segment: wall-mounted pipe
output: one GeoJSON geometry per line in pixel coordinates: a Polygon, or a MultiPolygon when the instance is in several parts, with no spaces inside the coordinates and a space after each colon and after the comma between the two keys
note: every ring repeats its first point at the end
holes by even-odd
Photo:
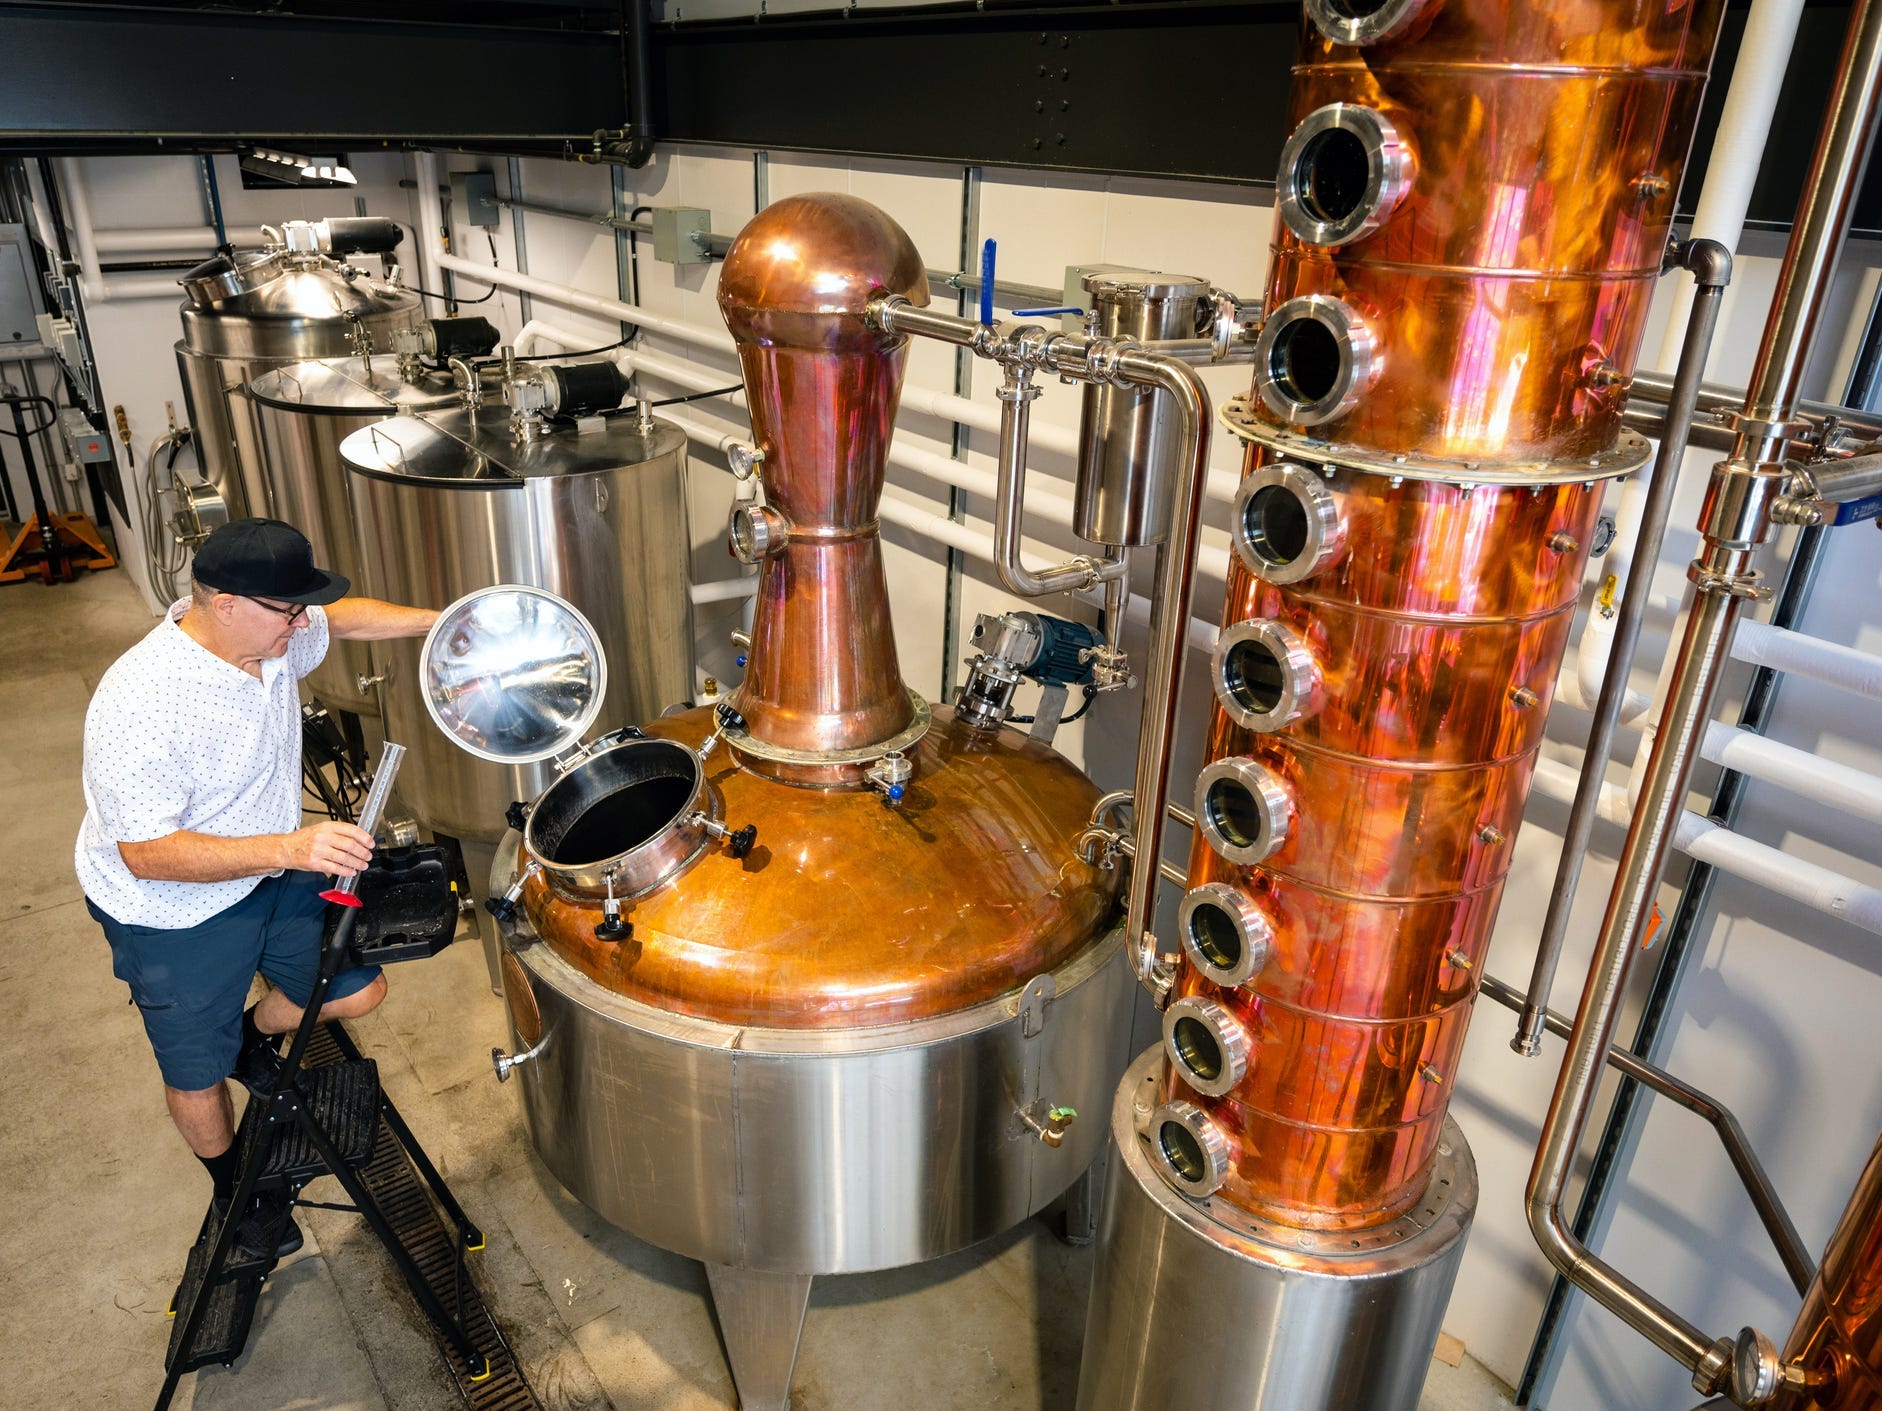
{"type": "Polygon", "coordinates": [[[1781,1374],[1766,1357],[1740,1358],[1732,1338],[1712,1338],[1594,1254],[1568,1226],[1562,1203],[1613,1036],[1628,966],[1644,934],[1683,809],[1689,778],[1744,597],[1754,586],[1751,556],[1770,531],[1770,508],[1785,480],[1780,465],[1808,351],[1841,250],[1882,105],[1882,0],[1856,0],[1818,144],[1754,367],[1732,457],[1716,467],[1702,520],[1705,547],[1690,571],[1697,591],[1668,687],[1666,711],[1658,731],[1566,1055],[1543,1127],[1526,1194],[1528,1221],[1541,1249],[1562,1274],[1694,1373],[1694,1386],[1704,1395],[1727,1390],[1744,1405],[1769,1399],[1763,1381],[1781,1374]]]}
{"type": "Polygon", "coordinates": [[[1732,654],[1737,660],[1802,677],[1877,701],[1882,701],[1882,658],[1805,634],[1757,621],[1744,621],[1734,639],[1732,654]]]}
{"type": "Polygon", "coordinates": [[[215,232],[207,227],[194,228],[168,228],[95,230],[92,234],[94,246],[100,255],[128,253],[175,253],[208,255],[217,246],[215,232]]]}
{"type": "MultiPolygon", "coordinates": [[[[1615,736],[1631,694],[1627,685],[1652,592],[1650,571],[1628,581],[1612,631],[1603,680],[1587,742],[1576,800],[1572,807],[1525,1000],[1511,1045],[1518,1054],[1534,1056],[1540,1051],[1543,1021],[1596,817],[1599,796],[1615,736]]],[[[1679,266],[1692,273],[1696,289],[1659,452],[1641,508],[1636,544],[1649,566],[1659,559],[1702,375],[1717,324],[1722,296],[1731,279],[1732,255],[1726,247],[1707,239],[1683,244],[1678,253],[1679,266]]],[[[1594,628],[1592,616],[1583,636],[1594,628]]]]}
{"type": "Polygon", "coordinates": [[[102,273],[83,173],[76,158],[59,158],[58,163],[60,183],[72,224],[72,232],[81,270],[81,290],[85,298],[94,302],[148,298],[182,299],[176,278],[108,278],[102,273]]]}

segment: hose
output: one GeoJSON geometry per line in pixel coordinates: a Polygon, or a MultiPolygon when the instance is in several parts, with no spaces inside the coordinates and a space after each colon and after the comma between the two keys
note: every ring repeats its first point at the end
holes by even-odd
{"type": "Polygon", "coordinates": [[[146,580],[152,594],[160,604],[167,606],[179,596],[177,577],[188,564],[188,552],[169,530],[170,516],[165,510],[163,502],[166,496],[175,499],[175,465],[182,448],[192,442],[192,432],[187,428],[171,430],[153,441],[145,460],[143,508],[141,530],[145,548],[146,580]],[[163,468],[163,484],[159,480],[157,461],[159,451],[168,447],[170,452],[163,468]]]}

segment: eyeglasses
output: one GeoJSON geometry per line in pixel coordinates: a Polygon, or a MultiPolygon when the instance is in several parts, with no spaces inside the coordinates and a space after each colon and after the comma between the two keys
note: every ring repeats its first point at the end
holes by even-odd
{"type": "Polygon", "coordinates": [[[307,606],[300,604],[279,604],[251,596],[248,600],[254,602],[270,611],[280,615],[290,623],[307,613],[307,606]]]}

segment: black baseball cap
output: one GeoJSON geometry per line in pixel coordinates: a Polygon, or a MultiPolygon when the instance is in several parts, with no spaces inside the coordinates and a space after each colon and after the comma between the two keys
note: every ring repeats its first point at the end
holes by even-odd
{"type": "Polygon", "coordinates": [[[276,519],[246,518],[228,522],[214,530],[196,551],[191,576],[207,587],[240,596],[276,599],[285,602],[325,606],[349,592],[349,579],[314,566],[312,546],[306,537],[292,526],[276,519]]]}

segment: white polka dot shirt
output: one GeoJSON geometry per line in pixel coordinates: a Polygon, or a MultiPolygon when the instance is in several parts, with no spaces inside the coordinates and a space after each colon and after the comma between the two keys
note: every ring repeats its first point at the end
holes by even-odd
{"type": "Polygon", "coordinates": [[[259,679],[210,652],[182,631],[177,621],[189,604],[188,598],[173,604],[162,623],[109,667],[90,703],[85,720],[83,778],[87,810],[76,844],[75,865],[81,886],[94,905],[120,923],[164,929],[191,927],[239,901],[260,882],[259,876],[212,883],[141,880],[125,866],[116,844],[151,840],[182,830],[239,838],[289,832],[301,826],[302,792],[299,680],[320,663],[330,645],[326,613],[310,607],[308,624],[294,633],[283,657],[261,661],[259,679]]]}

